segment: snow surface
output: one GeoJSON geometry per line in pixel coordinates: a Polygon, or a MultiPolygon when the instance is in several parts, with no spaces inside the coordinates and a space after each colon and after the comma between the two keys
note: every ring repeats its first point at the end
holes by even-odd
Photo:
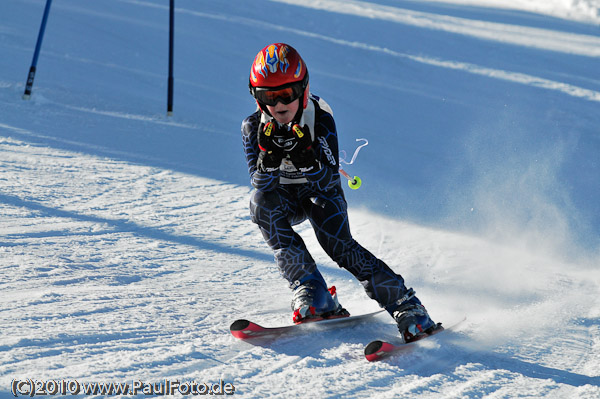
{"type": "Polygon", "coordinates": [[[423,1],[449,3],[454,4],[513,9],[540,13],[550,15],[555,17],[580,21],[598,23],[600,20],[600,2],[597,0],[425,0],[423,1]]]}
{"type": "MultiPolygon", "coordinates": [[[[494,1],[476,0],[408,1],[265,1],[241,2],[176,0],[175,116],[166,118],[168,2],[156,0],[60,0],[53,2],[31,100],[21,100],[45,0],[1,0],[0,11],[0,398],[9,397],[13,379],[113,382],[174,380],[234,384],[236,397],[519,398],[600,398],[600,5],[598,1],[494,1]],[[369,324],[256,345],[236,341],[227,330],[233,320],[244,316],[270,326],[290,323],[290,293],[274,266],[273,257],[248,215],[249,184],[239,130],[241,120],[255,109],[247,90],[248,69],[257,50],[274,41],[290,42],[303,54],[311,73],[311,88],[333,106],[342,148],[351,153],[360,137],[370,141],[347,172],[361,176],[364,185],[357,191],[346,190],[354,236],[406,278],[436,319],[448,325],[466,315],[467,320],[457,332],[441,334],[388,361],[369,364],[361,350],[371,339],[395,337],[393,321],[383,314],[369,324]]],[[[329,283],[337,286],[341,302],[355,315],[378,309],[355,280],[326,257],[306,224],[299,227],[329,283]]]]}

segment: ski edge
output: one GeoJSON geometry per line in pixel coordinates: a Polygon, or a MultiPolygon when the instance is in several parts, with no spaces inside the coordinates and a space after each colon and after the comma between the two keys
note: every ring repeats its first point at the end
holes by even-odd
{"type": "Polygon", "coordinates": [[[305,331],[309,328],[314,327],[319,328],[323,327],[325,328],[337,325],[351,324],[377,315],[385,310],[378,310],[378,311],[352,316],[337,318],[332,318],[313,321],[276,327],[264,327],[258,324],[245,319],[239,319],[234,321],[230,327],[230,332],[234,337],[242,340],[272,335],[278,335],[293,331],[305,331]]]}

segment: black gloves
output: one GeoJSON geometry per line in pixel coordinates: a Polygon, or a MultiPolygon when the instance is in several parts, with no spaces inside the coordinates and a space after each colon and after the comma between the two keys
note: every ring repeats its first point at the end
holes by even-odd
{"type": "Polygon", "coordinates": [[[296,169],[303,173],[310,173],[320,169],[319,161],[317,161],[309,129],[306,124],[302,129],[299,124],[293,124],[289,132],[279,132],[280,127],[273,121],[260,124],[258,130],[258,140],[259,152],[257,164],[257,169],[262,172],[272,173],[276,171],[280,168],[283,157],[287,154],[288,159],[292,162],[296,169]],[[293,140],[288,139],[285,146],[286,152],[284,153],[283,147],[276,145],[274,141],[274,137],[283,135],[289,138],[291,133],[293,140]]]}
{"type": "Polygon", "coordinates": [[[302,129],[299,124],[294,124],[291,129],[291,130],[296,142],[288,153],[291,161],[297,169],[303,173],[309,173],[317,170],[320,168],[316,156],[314,149],[312,147],[312,140],[309,129],[306,124],[302,129]]]}
{"type": "Polygon", "coordinates": [[[271,121],[265,124],[261,123],[258,129],[258,144],[260,152],[258,158],[257,165],[257,169],[262,172],[273,172],[279,169],[280,167],[283,156],[283,151],[280,147],[276,146],[273,140],[274,134],[277,128],[275,122],[271,121]]]}

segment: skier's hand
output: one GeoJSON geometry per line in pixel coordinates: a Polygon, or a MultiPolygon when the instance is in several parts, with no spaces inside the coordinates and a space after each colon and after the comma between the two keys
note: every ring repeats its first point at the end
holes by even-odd
{"type": "Polygon", "coordinates": [[[309,173],[319,169],[319,164],[316,158],[316,154],[313,148],[313,144],[309,129],[306,124],[302,129],[299,124],[294,124],[291,129],[292,134],[296,141],[289,153],[289,157],[291,161],[298,170],[304,173],[309,173]]]}
{"type": "Polygon", "coordinates": [[[282,161],[283,153],[282,149],[274,144],[273,139],[277,126],[273,121],[270,121],[265,124],[261,123],[258,129],[258,144],[260,152],[258,157],[257,166],[258,170],[265,172],[273,172],[279,169],[282,161]]]}

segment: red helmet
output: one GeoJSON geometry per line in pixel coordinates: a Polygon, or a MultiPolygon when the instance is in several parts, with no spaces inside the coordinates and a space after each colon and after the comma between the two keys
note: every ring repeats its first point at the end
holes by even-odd
{"type": "Polygon", "coordinates": [[[266,111],[264,105],[274,105],[279,101],[287,104],[302,96],[303,109],[307,107],[308,99],[308,81],[309,77],[306,65],[297,51],[292,47],[284,43],[274,43],[265,47],[256,55],[250,71],[249,88],[251,93],[262,110],[266,111]]]}

